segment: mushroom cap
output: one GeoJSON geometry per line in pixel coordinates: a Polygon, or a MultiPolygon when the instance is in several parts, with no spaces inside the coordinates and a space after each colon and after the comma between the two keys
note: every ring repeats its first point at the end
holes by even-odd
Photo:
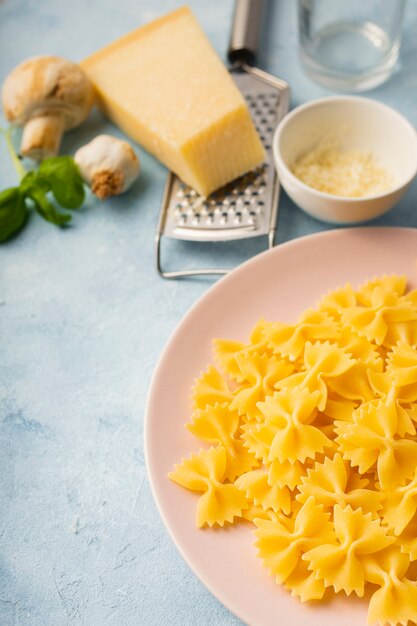
{"type": "Polygon", "coordinates": [[[87,116],[93,104],[94,98],[92,85],[81,67],[61,57],[49,56],[39,56],[28,59],[17,66],[5,79],[2,90],[2,100],[5,117],[10,122],[19,126],[24,125],[27,120],[42,115],[51,115],[58,114],[63,117],[65,130],[72,128],[80,124],[87,116]]]}

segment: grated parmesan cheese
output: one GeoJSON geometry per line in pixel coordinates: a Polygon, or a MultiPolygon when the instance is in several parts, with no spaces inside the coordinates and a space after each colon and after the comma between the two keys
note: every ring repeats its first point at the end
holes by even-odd
{"type": "Polygon", "coordinates": [[[292,169],[293,174],[305,184],[318,190],[329,194],[346,197],[362,197],[380,194],[385,192],[393,186],[393,178],[387,170],[377,163],[372,153],[366,153],[358,151],[352,151],[342,152],[334,141],[322,140],[315,148],[305,154],[296,161],[292,169]]]}

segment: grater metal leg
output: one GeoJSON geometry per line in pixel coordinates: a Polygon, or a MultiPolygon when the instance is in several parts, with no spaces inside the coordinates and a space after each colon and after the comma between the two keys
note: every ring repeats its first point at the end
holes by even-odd
{"type": "Polygon", "coordinates": [[[155,258],[157,271],[162,278],[171,279],[202,275],[226,275],[231,269],[212,268],[192,269],[188,270],[166,271],[162,268],[161,259],[161,241],[162,237],[160,232],[158,231],[155,238],[155,258]]]}
{"type": "Polygon", "coordinates": [[[268,249],[270,249],[274,247],[275,243],[275,238],[276,230],[275,228],[271,228],[269,231],[268,236],[268,249]]]}
{"type": "MultiPolygon", "coordinates": [[[[196,276],[219,275],[227,275],[233,268],[226,269],[220,268],[183,269],[171,271],[167,271],[162,268],[161,257],[161,247],[162,235],[158,230],[155,237],[155,259],[157,272],[162,278],[171,279],[196,276]]],[[[275,227],[268,232],[268,249],[274,248],[275,243],[275,227]]]]}

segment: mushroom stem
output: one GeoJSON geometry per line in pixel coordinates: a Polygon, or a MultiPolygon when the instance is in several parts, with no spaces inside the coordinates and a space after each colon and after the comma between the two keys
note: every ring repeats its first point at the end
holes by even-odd
{"type": "Polygon", "coordinates": [[[30,119],[25,123],[21,145],[21,154],[37,161],[40,161],[47,157],[55,155],[58,153],[65,124],[63,116],[59,114],[48,113],[30,119]]]}

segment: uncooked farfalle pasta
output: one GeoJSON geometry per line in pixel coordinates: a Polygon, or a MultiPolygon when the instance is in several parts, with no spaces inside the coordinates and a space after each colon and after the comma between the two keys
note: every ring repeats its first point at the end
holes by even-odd
{"type": "Polygon", "coordinates": [[[184,460],[168,476],[178,484],[200,494],[197,504],[197,523],[199,527],[249,522],[254,525],[258,555],[277,582],[303,601],[319,600],[333,591],[363,596],[367,584],[372,592],[368,613],[369,623],[400,625],[417,619],[417,290],[406,292],[406,277],[393,275],[374,279],[355,291],[349,284],[324,296],[315,309],[306,310],[295,324],[259,321],[252,332],[248,343],[219,339],[214,342],[216,367],[212,365],[195,382],[192,394],[193,414],[187,429],[205,444],[203,449],[184,460]]]}

